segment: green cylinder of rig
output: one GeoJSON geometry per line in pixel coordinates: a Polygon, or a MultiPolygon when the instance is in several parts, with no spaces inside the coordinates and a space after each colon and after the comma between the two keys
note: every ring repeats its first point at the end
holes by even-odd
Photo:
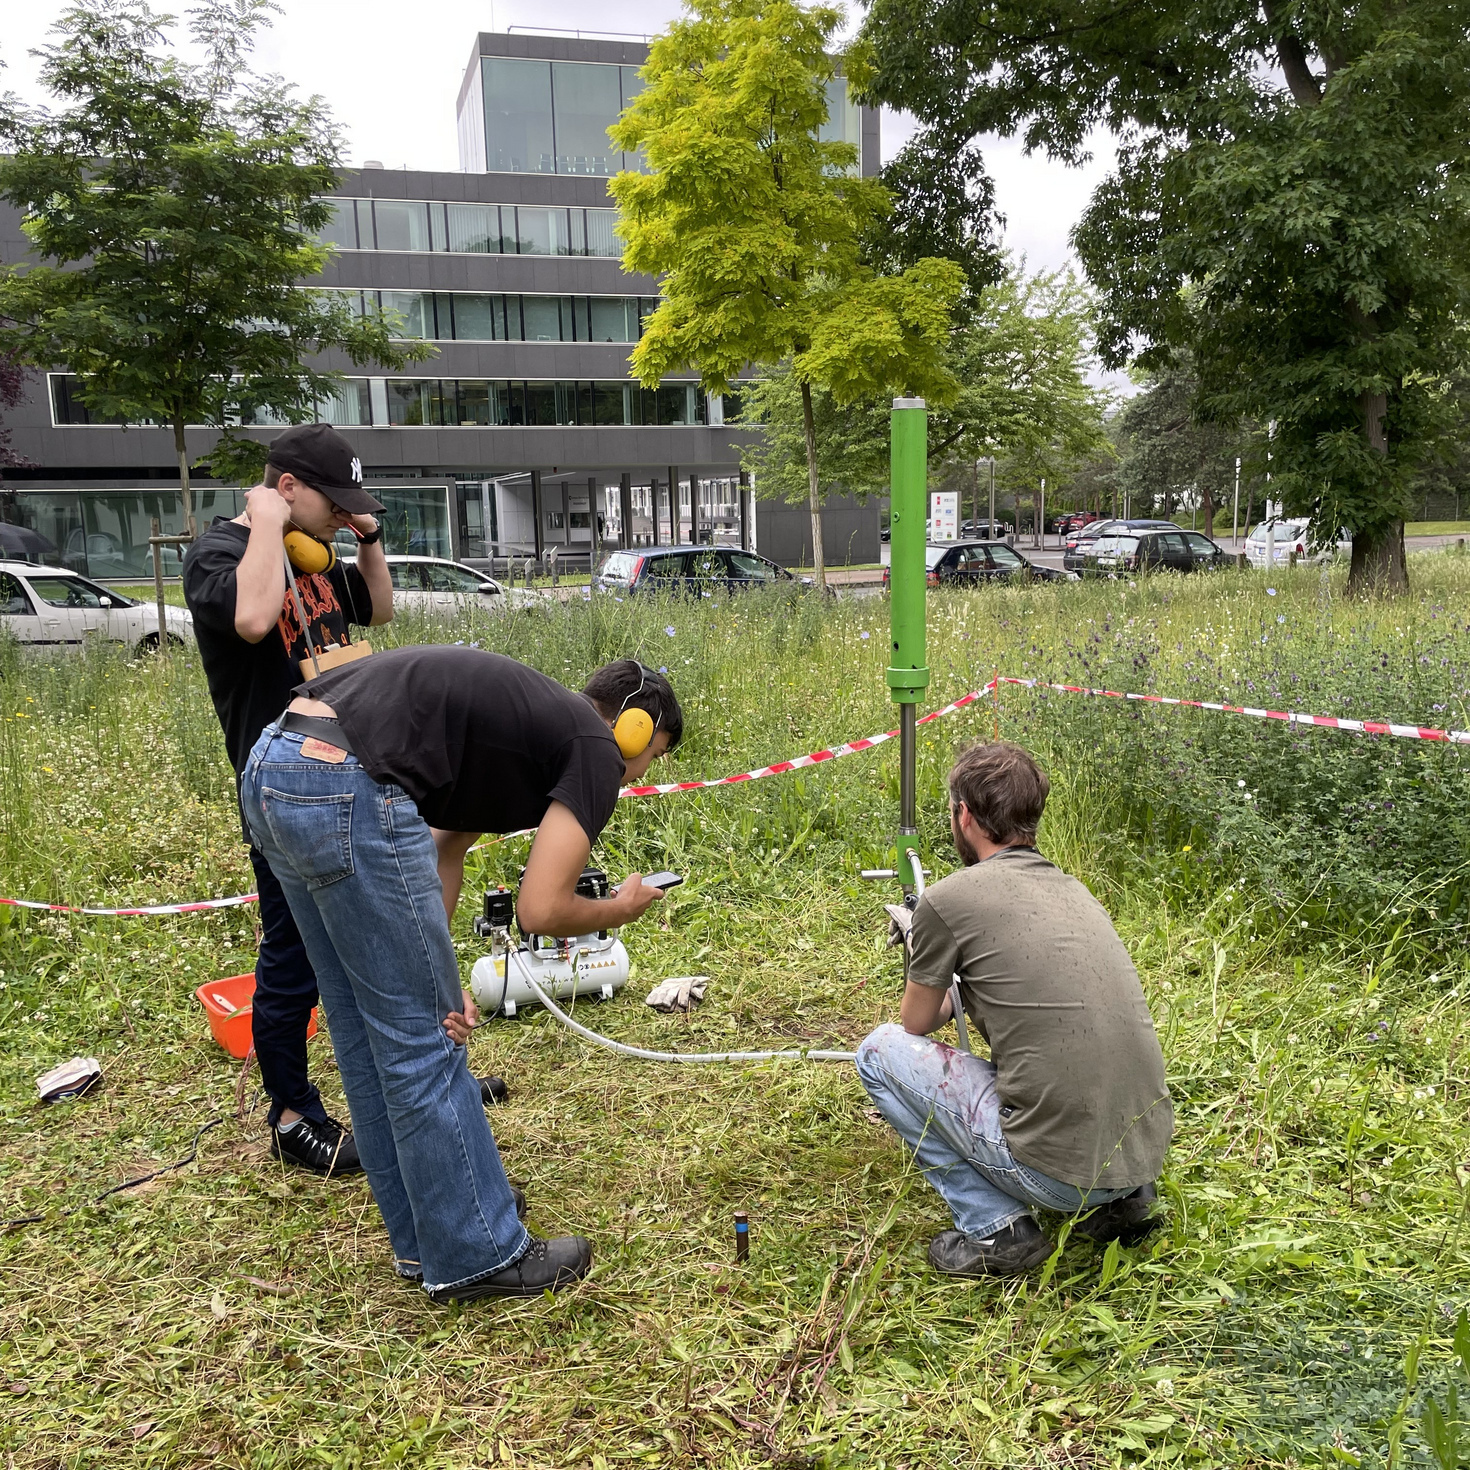
{"type": "Polygon", "coordinates": [[[891,415],[890,601],[890,661],[886,677],[895,703],[916,704],[931,678],[926,659],[926,584],[927,412],[923,398],[895,398],[891,415]]]}

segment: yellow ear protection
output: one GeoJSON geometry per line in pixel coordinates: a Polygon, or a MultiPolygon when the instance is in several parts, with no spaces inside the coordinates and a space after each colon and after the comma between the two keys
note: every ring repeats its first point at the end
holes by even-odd
{"type": "Polygon", "coordinates": [[[285,551],[293,567],[306,574],[329,572],[337,564],[337,554],[334,546],[320,541],[304,532],[297,529],[290,529],[284,535],[285,551]]]}
{"type": "Polygon", "coordinates": [[[639,663],[640,684],[624,701],[613,727],[613,733],[619,749],[625,759],[633,759],[645,752],[651,743],[656,731],[655,721],[648,712],[640,708],[628,708],[629,702],[639,694],[645,686],[649,670],[639,663]]]}

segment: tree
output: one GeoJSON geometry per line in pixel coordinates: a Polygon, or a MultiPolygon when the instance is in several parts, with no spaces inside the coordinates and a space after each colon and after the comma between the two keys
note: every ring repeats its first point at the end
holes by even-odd
{"type": "MultiPolygon", "coordinates": [[[[960,385],[951,400],[931,413],[928,444],[931,473],[968,482],[976,460],[993,455],[1006,457],[1008,486],[1037,488],[1042,477],[1052,482],[1104,443],[1107,396],[1087,382],[1090,353],[1089,302],[1069,272],[1032,275],[1002,258],[1003,277],[978,291],[954,322],[945,345],[944,363],[960,385]]],[[[860,495],[883,491],[888,484],[888,402],[874,394],[845,405],[820,390],[813,395],[815,438],[822,477],[860,495]]],[[[793,499],[802,473],[802,404],[792,374],[778,370],[744,394],[742,418],[766,426],[762,440],[750,446],[745,457],[763,486],[793,499]]]]}
{"type": "MultiPolygon", "coordinates": [[[[24,400],[26,372],[13,353],[0,352],[0,408],[14,408],[24,400]]],[[[0,482],[3,482],[3,467],[25,463],[13,448],[11,429],[0,422],[0,482]]]]}
{"type": "Polygon", "coordinates": [[[1119,489],[1126,492],[1136,507],[1152,506],[1157,499],[1165,519],[1171,518],[1176,502],[1191,494],[1198,497],[1206,534],[1212,535],[1216,501],[1227,500],[1233,490],[1236,456],[1249,457],[1250,442],[1241,426],[1230,427],[1199,421],[1196,415],[1197,384],[1187,358],[1154,373],[1145,390],[1122,406],[1116,427],[1122,442],[1122,453],[1114,477],[1119,489]]]}
{"type": "Polygon", "coordinates": [[[1363,591],[1407,586],[1401,527],[1412,477],[1455,432],[1446,384],[1465,359],[1466,308],[1470,305],[1470,14],[1463,0],[1409,0],[1394,6],[1321,6],[1296,0],[1220,0],[1204,8],[1177,0],[1057,0],[1041,8],[1015,0],[875,0],[864,31],[875,65],[873,95],[963,136],[1023,130],[1026,143],[1069,162],[1081,160],[1090,128],[1108,126],[1124,137],[1117,173],[1100,187],[1074,239],[1099,294],[1103,359],[1161,367],[1180,348],[1194,354],[1201,414],[1220,423],[1273,421],[1273,489],[1329,536],[1341,524],[1355,531],[1350,586],[1363,591]]]}
{"type": "Polygon", "coordinates": [[[133,0],[86,0],[65,12],[56,28],[59,41],[41,52],[40,78],[65,109],[53,114],[0,103],[0,196],[21,209],[34,260],[0,269],[0,349],[39,369],[64,364],[80,378],[79,397],[100,418],[171,425],[179,465],[186,531],[194,530],[185,426],[210,425],[227,432],[213,456],[221,464],[247,462],[261,450],[229,432],[239,422],[310,419],[341,376],[305,365],[304,357],[336,349],[353,361],[397,366],[426,354],[423,344],[395,344],[382,319],[360,319],[331,295],[298,284],[320,271],[328,252],[315,238],[331,214],[323,196],[339,182],[340,141],[319,99],[299,102],[279,79],[254,77],[243,69],[254,29],[274,7],[270,0],[208,0],[192,13],[194,36],[208,51],[208,64],[191,68],[162,53],[165,20],[133,0]]]}
{"type": "Polygon", "coordinates": [[[644,151],[649,173],[621,172],[609,185],[621,211],[624,268],[661,277],[662,300],[631,357],[632,371],[646,386],[692,364],[709,392],[724,392],[748,365],[788,362],[801,401],[816,578],[825,585],[813,388],[825,388],[838,405],[895,391],[943,401],[956,389],[941,359],[949,315],[965,284],[961,266],[942,258],[922,258],[895,275],[880,276],[861,259],[861,240],[889,208],[881,183],[856,176],[857,146],[819,138],[827,116],[826,85],[838,75],[839,61],[827,50],[841,13],[829,7],[802,8],[791,0],[692,0],[689,18],[676,22],[654,42],[642,74],[645,86],[609,133],[624,152],[644,151]]]}

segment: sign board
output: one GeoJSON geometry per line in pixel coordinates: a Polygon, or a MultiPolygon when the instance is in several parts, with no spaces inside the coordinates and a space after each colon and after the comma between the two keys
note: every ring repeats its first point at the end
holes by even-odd
{"type": "Polygon", "coordinates": [[[930,495],[930,516],[929,539],[933,542],[951,542],[958,539],[958,507],[959,497],[957,492],[935,492],[930,495]]]}

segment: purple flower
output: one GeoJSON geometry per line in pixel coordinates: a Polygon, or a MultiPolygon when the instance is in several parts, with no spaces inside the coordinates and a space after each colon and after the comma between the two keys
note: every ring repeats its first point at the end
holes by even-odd
{"type": "Polygon", "coordinates": [[[665,628],[666,635],[672,638],[676,636],[676,630],[674,626],[670,625],[665,628]]]}

